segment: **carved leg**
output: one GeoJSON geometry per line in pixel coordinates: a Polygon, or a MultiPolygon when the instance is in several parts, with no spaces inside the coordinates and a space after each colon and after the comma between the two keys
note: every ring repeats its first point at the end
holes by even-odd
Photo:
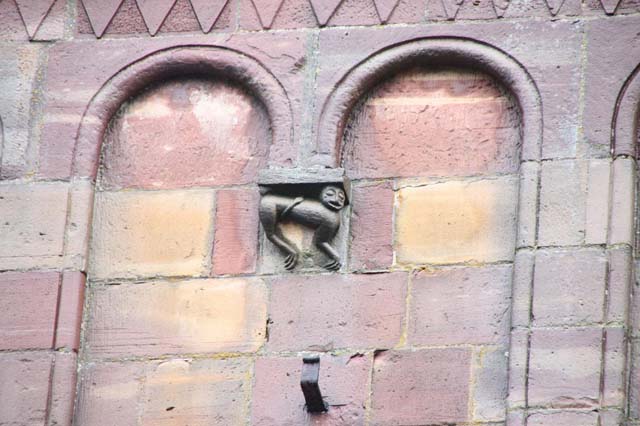
{"type": "Polygon", "coordinates": [[[281,250],[287,254],[284,264],[286,270],[292,270],[296,265],[299,257],[297,249],[293,243],[292,243],[277,230],[269,234],[266,234],[268,239],[281,250]]]}
{"type": "Polygon", "coordinates": [[[327,269],[332,270],[339,270],[341,267],[340,257],[336,250],[327,242],[325,242],[318,245],[318,247],[332,260],[323,266],[327,269]]]}
{"type": "Polygon", "coordinates": [[[320,226],[316,231],[314,235],[314,243],[316,247],[331,259],[327,264],[323,265],[324,268],[331,270],[339,270],[342,266],[338,252],[328,243],[334,236],[337,230],[333,227],[327,226],[320,226]]]}

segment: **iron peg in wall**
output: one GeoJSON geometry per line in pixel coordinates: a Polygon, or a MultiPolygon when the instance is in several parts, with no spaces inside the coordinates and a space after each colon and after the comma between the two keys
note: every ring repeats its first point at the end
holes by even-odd
{"type": "Polygon", "coordinates": [[[307,411],[311,413],[319,413],[328,411],[323,399],[319,386],[319,378],[320,360],[319,356],[308,356],[303,358],[303,364],[301,378],[301,386],[306,402],[307,411]]]}

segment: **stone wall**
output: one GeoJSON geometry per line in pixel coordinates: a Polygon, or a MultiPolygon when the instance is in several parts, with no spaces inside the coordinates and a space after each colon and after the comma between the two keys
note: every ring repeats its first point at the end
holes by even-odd
{"type": "Polygon", "coordinates": [[[0,0],[0,367],[0,425],[367,425],[640,426],[640,323],[636,281],[636,151],[640,97],[640,2],[627,0],[0,0]],[[327,271],[313,248],[311,231],[290,223],[283,229],[303,249],[299,266],[290,273],[258,222],[260,170],[342,166],[350,181],[341,227],[333,242],[343,261],[338,272],[327,271]],[[320,354],[320,386],[330,409],[319,416],[306,413],[299,383],[302,356],[320,354]]]}

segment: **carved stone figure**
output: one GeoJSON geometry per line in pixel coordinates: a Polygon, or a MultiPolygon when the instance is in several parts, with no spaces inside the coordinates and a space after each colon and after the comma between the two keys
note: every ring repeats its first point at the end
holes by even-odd
{"type": "Polygon", "coordinates": [[[274,194],[267,191],[263,195],[260,203],[259,216],[266,235],[269,240],[287,255],[285,259],[284,265],[287,270],[292,270],[298,262],[299,252],[295,244],[286,238],[278,225],[282,220],[287,220],[314,228],[313,244],[331,259],[324,267],[330,270],[338,270],[341,266],[341,261],[338,252],[331,246],[330,242],[338,231],[341,223],[339,211],[345,206],[346,200],[345,192],[339,187],[332,185],[327,185],[321,191],[318,200],[274,194]]]}

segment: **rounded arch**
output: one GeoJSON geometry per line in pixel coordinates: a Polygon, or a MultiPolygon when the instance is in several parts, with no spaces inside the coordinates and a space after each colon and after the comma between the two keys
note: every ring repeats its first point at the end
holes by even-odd
{"type": "Polygon", "coordinates": [[[318,123],[315,155],[322,164],[328,166],[339,166],[343,132],[351,111],[360,98],[389,75],[411,65],[428,64],[476,69],[490,75],[512,93],[522,113],[522,127],[523,135],[521,156],[523,160],[538,160],[540,156],[542,133],[542,120],[541,105],[539,93],[532,79],[523,66],[503,52],[493,47],[472,40],[459,38],[423,38],[389,46],[374,53],[357,64],[344,75],[325,101],[318,123]]]}
{"type": "Polygon", "coordinates": [[[637,151],[638,124],[640,112],[640,65],[638,65],[624,84],[617,98],[613,117],[611,141],[611,150],[614,157],[625,155],[636,157],[637,151]]]}
{"type": "Polygon", "coordinates": [[[122,104],[128,99],[136,95],[149,85],[184,75],[210,77],[221,77],[239,83],[264,104],[270,119],[272,138],[269,154],[269,163],[287,166],[292,160],[293,156],[291,107],[285,90],[275,77],[257,60],[241,52],[222,47],[197,45],[168,48],[149,54],[116,73],[108,80],[91,100],[85,111],[78,131],[73,158],[73,176],[96,178],[101,146],[109,123],[122,104]]]}

